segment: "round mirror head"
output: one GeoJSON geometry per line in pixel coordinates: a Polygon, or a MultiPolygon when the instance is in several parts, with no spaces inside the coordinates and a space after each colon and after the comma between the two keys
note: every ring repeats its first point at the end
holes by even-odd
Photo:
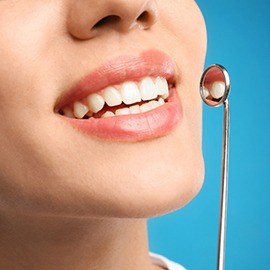
{"type": "Polygon", "coordinates": [[[203,100],[207,105],[213,107],[217,107],[223,104],[227,99],[229,94],[230,86],[230,82],[229,75],[227,71],[223,66],[216,64],[209,66],[204,72],[201,78],[200,87],[200,93],[203,100]]]}

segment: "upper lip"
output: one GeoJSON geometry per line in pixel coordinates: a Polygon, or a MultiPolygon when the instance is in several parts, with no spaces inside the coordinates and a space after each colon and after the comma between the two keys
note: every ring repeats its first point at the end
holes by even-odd
{"type": "Polygon", "coordinates": [[[174,65],[170,57],[165,53],[158,50],[148,50],[137,54],[127,54],[116,57],[106,62],[81,79],[70,89],[60,97],[59,96],[55,110],[57,111],[67,105],[84,98],[91,94],[99,91],[110,85],[116,85],[129,80],[135,81],[147,76],[155,77],[160,76],[166,78],[169,84],[175,84],[175,74],[174,65]]]}

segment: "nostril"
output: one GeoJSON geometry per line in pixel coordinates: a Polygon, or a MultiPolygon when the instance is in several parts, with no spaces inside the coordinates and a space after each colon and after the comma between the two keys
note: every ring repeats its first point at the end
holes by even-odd
{"type": "Polygon", "coordinates": [[[145,11],[141,14],[140,15],[137,19],[137,22],[143,23],[144,24],[148,22],[150,18],[150,14],[146,11],[145,11]]]}
{"type": "Polygon", "coordinates": [[[109,15],[111,16],[107,16],[98,21],[93,27],[92,29],[102,28],[103,27],[107,25],[111,25],[116,24],[121,20],[119,16],[115,15],[109,15]]]}
{"type": "Polygon", "coordinates": [[[156,17],[152,13],[148,11],[145,11],[143,12],[138,16],[136,20],[137,24],[142,26],[142,28],[146,29],[151,27],[155,22],[156,21],[156,17]]]}
{"type": "Polygon", "coordinates": [[[68,32],[73,39],[86,40],[102,35],[113,32],[126,33],[134,29],[145,30],[150,28],[158,21],[159,15],[159,10],[157,4],[157,0],[138,0],[134,1],[122,0],[109,0],[105,1],[73,1],[75,5],[70,5],[70,9],[68,10],[66,24],[68,32]],[[91,11],[96,2],[100,3],[98,4],[94,13],[91,11]],[[80,3],[82,2],[86,5],[80,3]]]}

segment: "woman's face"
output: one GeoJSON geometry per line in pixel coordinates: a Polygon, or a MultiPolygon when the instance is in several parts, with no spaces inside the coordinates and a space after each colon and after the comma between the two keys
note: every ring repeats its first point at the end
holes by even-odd
{"type": "Polygon", "coordinates": [[[182,206],[194,197],[201,187],[203,176],[203,163],[201,149],[201,104],[198,87],[204,61],[206,46],[205,26],[201,13],[193,0],[131,0],[61,0],[57,1],[31,0],[0,0],[0,103],[1,126],[0,131],[0,197],[2,210],[22,211],[31,214],[100,217],[147,217],[167,212],[182,206]],[[134,114],[113,116],[105,118],[100,117],[108,110],[114,112],[121,107],[133,109],[134,114]],[[148,106],[137,107],[153,99],[161,101],[151,103],[151,111],[139,112],[148,106]],[[166,84],[170,85],[169,97],[165,97],[166,84]],[[115,107],[120,95],[122,105],[115,107]],[[100,111],[104,101],[106,106],[100,111]]]}

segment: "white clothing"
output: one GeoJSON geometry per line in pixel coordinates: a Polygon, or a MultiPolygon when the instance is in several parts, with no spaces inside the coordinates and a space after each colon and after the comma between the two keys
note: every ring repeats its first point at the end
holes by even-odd
{"type": "Polygon", "coordinates": [[[166,258],[160,255],[154,254],[155,253],[150,253],[150,259],[153,264],[163,267],[169,270],[187,270],[184,267],[174,262],[173,262],[166,258]]]}

